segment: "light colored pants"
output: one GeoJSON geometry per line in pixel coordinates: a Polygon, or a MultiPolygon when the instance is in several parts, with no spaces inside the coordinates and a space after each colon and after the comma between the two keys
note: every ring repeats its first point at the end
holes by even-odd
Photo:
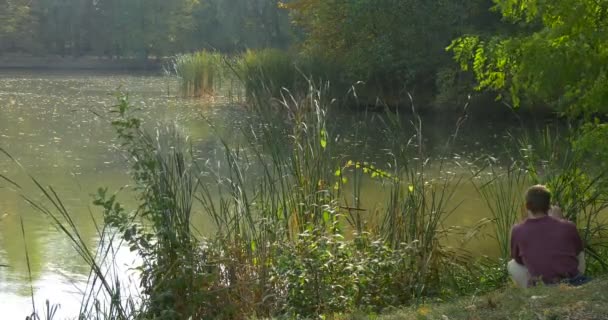
{"type": "MultiPolygon", "coordinates": [[[[514,260],[510,260],[507,266],[507,269],[512,279],[518,287],[527,288],[529,281],[531,277],[527,268],[523,265],[521,265],[514,260]]],[[[578,270],[582,275],[585,271],[586,267],[585,258],[584,252],[581,252],[578,256],[578,270]]]]}

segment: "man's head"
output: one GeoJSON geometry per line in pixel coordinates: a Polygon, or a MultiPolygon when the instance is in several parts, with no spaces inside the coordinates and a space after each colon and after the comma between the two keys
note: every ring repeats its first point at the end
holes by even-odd
{"type": "Polygon", "coordinates": [[[551,193],[545,186],[541,185],[536,185],[529,188],[526,193],[525,198],[526,203],[526,207],[531,213],[538,214],[542,213],[547,214],[550,208],[551,197],[551,193]]]}

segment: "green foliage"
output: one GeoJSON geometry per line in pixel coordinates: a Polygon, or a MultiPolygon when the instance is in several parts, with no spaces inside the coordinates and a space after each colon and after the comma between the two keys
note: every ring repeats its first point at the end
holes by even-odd
{"type": "MultiPolygon", "coordinates": [[[[390,173],[367,162],[341,161],[335,152],[339,140],[333,136],[327,122],[331,102],[326,96],[326,88],[309,84],[310,91],[301,99],[284,93],[282,100],[255,99],[252,104],[251,126],[244,131],[248,148],[232,147],[224,140],[225,164],[222,168],[205,168],[204,173],[214,179],[201,184],[201,203],[204,210],[211,216],[217,227],[216,241],[224,268],[220,281],[213,287],[225,287],[225,300],[237,308],[236,314],[281,315],[306,318],[331,313],[349,312],[359,307],[374,311],[432,296],[444,296],[473,291],[476,276],[467,276],[469,259],[464,252],[443,247],[440,240],[448,234],[441,224],[449,212],[445,206],[450,197],[452,179],[425,185],[425,178],[411,179],[420,168],[413,163],[409,168],[390,173]],[[396,218],[380,225],[362,223],[359,208],[343,207],[344,189],[349,180],[356,181],[360,173],[388,183],[389,191],[396,196],[382,206],[396,218]],[[278,113],[268,101],[278,104],[282,111],[278,113]],[[261,168],[261,174],[248,172],[251,168],[261,168]],[[444,290],[446,284],[454,290],[444,290]],[[408,194],[415,194],[415,202],[408,194]],[[351,233],[350,229],[362,232],[351,233]]],[[[407,161],[411,153],[400,153],[399,161],[407,161]]]]}
{"type": "Polygon", "coordinates": [[[345,1],[297,0],[284,5],[291,11],[295,23],[306,31],[304,46],[305,52],[320,55],[330,62],[344,64],[346,77],[351,84],[361,80],[366,83],[368,99],[374,100],[377,96],[388,99],[398,99],[403,89],[421,95],[428,91],[434,91],[435,74],[441,69],[450,65],[449,58],[442,50],[455,35],[459,34],[469,27],[478,15],[479,9],[487,6],[484,1],[475,1],[464,3],[453,1],[405,1],[383,0],[345,1]]]}
{"type": "Polygon", "coordinates": [[[264,49],[260,50],[249,50],[239,56],[233,68],[237,75],[244,85],[249,100],[263,99],[257,105],[265,104],[271,97],[283,100],[284,96],[293,96],[300,99],[310,91],[310,83],[325,84],[331,91],[326,93],[334,95],[344,88],[344,84],[336,77],[340,72],[340,66],[331,64],[319,56],[311,55],[299,55],[276,49],[264,49]]]}
{"type": "Polygon", "coordinates": [[[291,30],[288,16],[284,10],[278,9],[278,0],[260,0],[256,1],[242,0],[208,0],[200,2],[193,14],[195,21],[191,42],[195,49],[204,48],[226,52],[275,47],[284,48],[291,42],[291,30]]]}
{"type": "Polygon", "coordinates": [[[283,51],[275,49],[265,49],[257,51],[249,50],[241,55],[237,63],[237,72],[244,84],[247,94],[251,98],[256,96],[265,97],[281,97],[283,88],[289,88],[293,90],[302,85],[304,79],[297,71],[295,63],[292,56],[283,51]]]}
{"type": "Polygon", "coordinates": [[[117,202],[115,196],[108,196],[106,190],[100,190],[94,203],[104,209],[104,221],[108,226],[118,230],[132,251],[136,251],[143,261],[139,268],[143,293],[147,295],[144,307],[146,317],[156,319],[180,319],[192,317],[198,318],[205,315],[209,295],[198,287],[211,276],[204,268],[205,256],[191,230],[191,213],[198,181],[198,172],[194,170],[191,153],[188,144],[174,128],[164,130],[154,137],[141,128],[141,121],[130,116],[131,107],[126,96],[122,95],[117,98],[119,102],[113,111],[118,116],[112,123],[124,149],[132,160],[132,175],[136,184],[136,190],[141,204],[137,210],[128,212],[117,202]]]}
{"type": "Polygon", "coordinates": [[[597,143],[601,141],[608,141],[608,124],[603,124],[597,120],[594,122],[585,124],[580,129],[579,135],[573,142],[573,148],[575,152],[582,155],[581,160],[587,165],[597,167],[601,170],[608,170],[608,146],[602,143],[597,143]]]}
{"type": "Polygon", "coordinates": [[[460,63],[463,70],[471,70],[475,75],[479,83],[478,89],[487,89],[499,92],[499,97],[507,96],[515,107],[520,107],[523,98],[527,102],[539,102],[549,104],[574,116],[606,112],[608,93],[606,89],[606,70],[602,67],[608,63],[608,52],[605,16],[608,9],[606,3],[593,0],[573,1],[500,0],[495,0],[497,10],[501,12],[504,19],[522,26],[517,33],[505,35],[496,35],[487,39],[476,36],[465,36],[454,41],[448,49],[453,51],[456,61],[460,63]]]}
{"type": "Polygon", "coordinates": [[[2,23],[0,26],[0,53],[4,50],[17,49],[20,38],[26,38],[29,34],[26,26],[30,23],[31,7],[31,2],[23,0],[2,0],[0,3],[0,20],[2,23]]]}
{"type": "Polygon", "coordinates": [[[0,27],[0,53],[9,52],[67,56],[79,57],[83,55],[119,58],[163,58],[176,53],[202,49],[232,51],[258,47],[285,46],[288,42],[289,21],[287,15],[278,8],[276,0],[251,1],[215,0],[202,1],[196,0],[45,0],[34,1],[13,0],[2,0],[0,4],[0,18],[3,23],[0,27]]]}
{"type": "Polygon", "coordinates": [[[213,94],[221,85],[221,81],[223,77],[225,70],[223,58],[219,53],[213,53],[205,51],[201,51],[196,53],[179,55],[172,60],[173,70],[179,79],[182,95],[189,96],[199,97],[213,94]]]}
{"type": "Polygon", "coordinates": [[[16,32],[19,26],[27,17],[29,13],[30,9],[29,3],[26,1],[4,0],[0,2],[0,18],[3,22],[0,28],[0,36],[16,32]]]}
{"type": "Polygon", "coordinates": [[[409,292],[412,279],[411,261],[415,253],[415,248],[410,246],[393,249],[385,245],[382,240],[371,241],[364,235],[357,236],[352,240],[346,240],[343,235],[312,228],[298,236],[294,243],[277,243],[278,259],[273,267],[273,277],[277,280],[279,288],[284,288],[285,293],[282,299],[282,312],[293,317],[342,313],[357,309],[376,312],[391,306],[404,304],[411,299],[409,292]]]}

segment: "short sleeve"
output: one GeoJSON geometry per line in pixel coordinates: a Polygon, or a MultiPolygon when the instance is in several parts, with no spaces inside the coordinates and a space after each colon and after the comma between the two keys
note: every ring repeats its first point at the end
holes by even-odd
{"type": "Polygon", "coordinates": [[[518,264],[522,265],[524,264],[520,254],[519,241],[516,230],[516,226],[515,225],[511,231],[511,258],[517,262],[518,264]]]}

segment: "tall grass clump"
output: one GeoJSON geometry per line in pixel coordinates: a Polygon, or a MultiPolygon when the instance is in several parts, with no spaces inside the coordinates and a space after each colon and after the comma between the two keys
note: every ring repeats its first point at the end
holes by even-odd
{"type": "Polygon", "coordinates": [[[212,95],[221,85],[224,74],[224,63],[222,55],[215,52],[201,51],[199,52],[179,55],[171,60],[171,69],[178,77],[180,85],[180,90],[184,96],[197,97],[212,95]]]}
{"type": "Polygon", "coordinates": [[[486,204],[491,214],[492,222],[494,229],[494,235],[498,245],[501,260],[506,268],[506,263],[510,258],[510,242],[511,230],[514,225],[522,219],[523,213],[522,209],[524,204],[523,193],[528,184],[528,176],[526,170],[521,168],[521,163],[517,162],[510,164],[506,168],[501,166],[495,158],[489,157],[479,170],[473,173],[472,183],[486,204]]]}
{"type": "Polygon", "coordinates": [[[136,210],[128,211],[116,202],[115,196],[108,195],[105,189],[99,191],[95,204],[103,208],[106,224],[122,233],[122,239],[144,260],[139,268],[141,280],[140,285],[143,293],[146,297],[140,311],[143,317],[157,319],[179,319],[212,317],[215,311],[213,307],[213,295],[204,284],[213,276],[213,267],[207,267],[207,254],[202,243],[197,238],[191,228],[193,208],[198,190],[200,174],[193,160],[191,146],[187,139],[173,126],[157,129],[155,133],[150,133],[142,128],[139,120],[129,115],[130,105],[126,96],[120,95],[114,111],[118,116],[112,123],[131,163],[131,172],[140,204],[136,210]]]}
{"type": "Polygon", "coordinates": [[[248,261],[256,261],[253,265],[258,267],[254,273],[261,277],[268,287],[259,289],[267,292],[259,297],[267,296],[267,303],[284,304],[287,284],[283,283],[283,271],[289,269],[279,267],[279,261],[292,261],[283,256],[293,249],[289,244],[297,241],[307,233],[314,234],[313,239],[337,229],[339,188],[335,188],[334,169],[338,162],[333,153],[326,122],[329,105],[322,86],[316,87],[311,84],[308,94],[300,100],[284,91],[283,97],[272,101],[280,110],[273,109],[266,104],[252,104],[252,121],[243,132],[247,142],[246,149],[234,148],[224,142],[227,168],[210,186],[222,185],[230,197],[220,197],[220,203],[231,203],[231,208],[214,205],[213,197],[206,195],[204,205],[222,230],[228,230],[227,234],[219,235],[240,247],[248,248],[248,261]],[[258,173],[246,172],[252,169],[258,173]]]}
{"type": "MultiPolygon", "coordinates": [[[[391,162],[386,164],[391,172],[386,172],[375,167],[363,168],[375,176],[383,178],[389,196],[384,208],[383,218],[380,224],[380,236],[394,249],[405,245],[412,248],[414,259],[410,259],[407,266],[401,266],[407,272],[395,274],[401,276],[398,281],[409,284],[401,290],[408,289],[411,296],[417,299],[449,292],[460,292],[474,289],[473,257],[462,246],[446,246],[448,237],[458,236],[465,230],[445,225],[446,220],[460,204],[454,200],[455,192],[462,186],[464,175],[447,170],[449,159],[444,153],[430,157],[423,146],[423,122],[416,109],[412,98],[410,98],[412,112],[409,120],[396,113],[387,113],[383,120],[385,137],[390,146],[386,153],[391,162]],[[407,136],[408,129],[409,125],[414,128],[414,136],[407,136]]],[[[464,121],[463,117],[456,124],[454,129],[456,133],[464,121]]],[[[448,139],[444,152],[449,152],[451,143],[448,139]]],[[[468,233],[478,233],[477,227],[464,232],[468,233]]]]}
{"type": "Polygon", "coordinates": [[[237,73],[245,88],[248,99],[260,98],[265,100],[271,97],[280,97],[282,88],[287,88],[295,92],[298,87],[304,83],[303,78],[298,72],[296,66],[296,62],[293,56],[286,52],[278,49],[264,49],[260,50],[249,50],[245,52],[239,57],[235,67],[237,73]]]}
{"type": "MultiPolygon", "coordinates": [[[[441,241],[449,231],[443,224],[452,209],[447,205],[461,179],[454,177],[435,181],[429,173],[418,174],[430,161],[412,161],[418,155],[410,150],[399,154],[399,167],[408,163],[408,169],[396,169],[393,174],[364,161],[354,161],[339,154],[337,146],[346,142],[334,135],[329,119],[333,105],[327,95],[328,87],[309,81],[307,95],[297,97],[283,89],[280,98],[272,99],[274,107],[268,107],[269,102],[252,105],[252,123],[243,132],[247,142],[246,147],[233,147],[224,142],[225,164],[223,168],[207,168],[207,175],[215,178],[201,185],[203,206],[217,224],[223,261],[231,261],[223,276],[230,284],[230,302],[244,295],[255,300],[236,304],[261,315],[286,315],[290,317],[310,317],[362,309],[376,311],[392,306],[406,304],[435,295],[441,295],[447,269],[458,264],[460,272],[466,272],[467,261],[461,251],[445,248],[441,241]],[[361,183],[361,174],[389,186],[392,199],[382,205],[387,212],[379,211],[385,220],[380,226],[361,222],[375,217],[365,217],[366,208],[361,208],[358,201],[345,202],[348,183],[361,183]],[[254,306],[263,304],[267,309],[254,306]]],[[[403,136],[394,136],[395,142],[403,136]]]]}
{"type": "Polygon", "coordinates": [[[299,55],[277,49],[263,49],[261,50],[249,50],[240,55],[232,68],[243,84],[248,98],[250,102],[258,99],[262,99],[254,103],[261,104],[268,103],[270,98],[281,98],[283,89],[289,91],[289,95],[301,98],[306,96],[309,92],[309,82],[320,84],[323,83],[325,94],[334,96],[343,89],[344,93],[347,89],[341,82],[340,75],[342,71],[337,63],[331,63],[319,56],[311,55],[299,55]]]}

